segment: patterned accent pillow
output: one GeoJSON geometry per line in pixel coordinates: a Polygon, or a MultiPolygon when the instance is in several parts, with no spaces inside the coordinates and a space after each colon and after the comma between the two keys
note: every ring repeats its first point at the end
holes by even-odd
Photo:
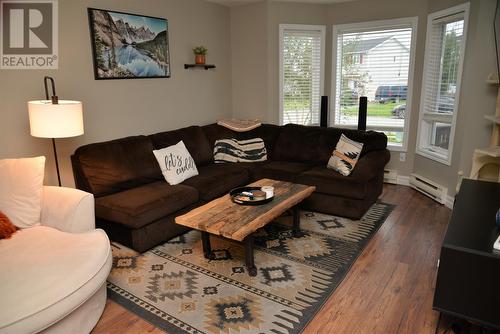
{"type": "Polygon", "coordinates": [[[348,138],[342,133],[341,137],[336,146],[336,148],[333,152],[328,162],[327,167],[333,169],[343,175],[347,176],[351,173],[359,158],[363,145],[364,144],[352,140],[348,138]]]}
{"type": "Polygon", "coordinates": [[[17,230],[16,226],[14,226],[7,216],[3,213],[0,210],[0,239],[7,239],[11,237],[13,233],[15,233],[17,230]]]}
{"type": "Polygon", "coordinates": [[[181,140],[179,143],[159,150],[152,150],[157,160],[161,170],[167,182],[171,185],[176,185],[189,178],[198,175],[198,171],[194,160],[191,156],[184,143],[181,140]]]}
{"type": "Polygon", "coordinates": [[[216,140],[214,147],[214,163],[235,162],[250,162],[267,161],[267,153],[264,142],[261,138],[254,138],[246,140],[226,139],[216,140]]]}

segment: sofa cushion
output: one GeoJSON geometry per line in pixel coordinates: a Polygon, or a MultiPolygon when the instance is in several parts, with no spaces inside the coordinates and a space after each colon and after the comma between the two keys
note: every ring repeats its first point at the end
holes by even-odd
{"type": "Polygon", "coordinates": [[[0,211],[3,211],[9,218],[13,224],[20,228],[25,228],[41,224],[40,223],[42,200],[42,194],[45,165],[45,157],[41,156],[40,157],[16,159],[4,159],[0,160],[0,211]]]}
{"type": "Polygon", "coordinates": [[[271,162],[269,161],[264,161],[260,162],[245,162],[233,163],[237,166],[246,170],[247,170],[251,182],[257,180],[256,177],[256,172],[257,172],[264,166],[269,163],[271,162]]]}
{"type": "Polygon", "coordinates": [[[213,156],[212,149],[209,144],[209,141],[200,126],[191,126],[185,128],[153,134],[149,136],[153,143],[154,148],[158,150],[163,148],[177,144],[178,142],[182,140],[191,155],[195,161],[196,165],[199,166],[205,165],[213,162],[213,156]]]}
{"type": "Polygon", "coordinates": [[[367,180],[363,178],[354,176],[355,175],[344,176],[335,171],[324,166],[317,166],[296,176],[295,182],[297,183],[316,186],[316,192],[330,195],[346,197],[357,199],[361,199],[365,198],[367,191],[367,180]]]}
{"type": "MultiPolygon", "coordinates": [[[[321,149],[325,150],[325,148],[320,146],[320,138],[322,133],[322,129],[318,127],[309,127],[292,124],[288,124],[284,126],[283,125],[281,133],[278,138],[273,152],[272,159],[278,161],[302,162],[315,163],[322,163],[321,159],[320,159],[325,152],[320,152],[321,149]]],[[[335,146],[326,151],[329,157],[335,146]]]]}
{"type": "Polygon", "coordinates": [[[62,232],[54,228],[43,226],[36,226],[19,231],[10,239],[0,240],[0,267],[4,274],[0,275],[0,285],[2,289],[2,297],[0,301],[0,333],[34,333],[57,322],[79,306],[96,292],[105,282],[110,270],[112,261],[109,241],[105,233],[101,230],[94,230],[89,232],[76,234],[62,232]]]}
{"type": "Polygon", "coordinates": [[[164,181],[159,181],[110,195],[97,198],[95,203],[96,217],[103,219],[120,223],[128,226],[132,228],[140,228],[155,220],[175,212],[198,201],[198,191],[191,187],[184,185],[177,185],[173,186],[164,181]]]}
{"type": "Polygon", "coordinates": [[[302,172],[308,170],[314,166],[313,164],[309,163],[294,162],[282,161],[271,161],[256,168],[253,172],[254,177],[256,180],[264,178],[294,182],[295,178],[302,172]]]}
{"type": "Polygon", "coordinates": [[[213,152],[215,141],[219,139],[236,138],[237,132],[222,126],[215,123],[203,126],[202,129],[206,136],[211,150],[213,152]]]}
{"type": "Polygon", "coordinates": [[[362,156],[368,152],[385,149],[387,145],[387,138],[384,133],[372,131],[360,131],[351,129],[329,128],[324,128],[291,124],[283,126],[272,155],[273,160],[304,162],[312,162],[316,164],[326,165],[342,134],[346,135],[350,139],[363,144],[362,156]]]}
{"type": "Polygon", "coordinates": [[[182,184],[191,186],[197,189],[199,192],[201,200],[208,201],[227,193],[232,189],[236,187],[248,184],[250,180],[248,170],[239,166],[239,163],[229,163],[225,164],[212,164],[200,167],[198,176],[195,176],[183,182],[182,184]]]}
{"type": "Polygon", "coordinates": [[[157,162],[152,152],[153,146],[149,138],[145,136],[134,136],[106,142],[91,144],[83,146],[77,149],[73,158],[76,172],[82,176],[78,178],[79,181],[84,180],[83,185],[79,183],[79,187],[94,194],[96,197],[121,191],[139,186],[162,178],[161,172],[157,162]]]}
{"type": "Polygon", "coordinates": [[[268,157],[271,157],[282,128],[281,126],[269,124],[262,124],[261,126],[249,131],[244,132],[240,132],[236,134],[236,138],[240,140],[245,140],[258,137],[263,139],[267,150],[268,157]]]}

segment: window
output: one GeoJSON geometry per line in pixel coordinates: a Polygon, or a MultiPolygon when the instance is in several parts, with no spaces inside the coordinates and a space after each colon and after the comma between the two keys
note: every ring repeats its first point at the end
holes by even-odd
{"type": "Polygon", "coordinates": [[[325,26],[297,25],[280,25],[280,124],[294,123],[304,125],[319,125],[320,115],[320,100],[323,93],[323,87],[325,26]]]}
{"type": "Polygon", "coordinates": [[[456,7],[430,14],[428,20],[427,35],[425,53],[424,76],[422,86],[422,92],[417,147],[417,153],[450,166],[459,95],[463,60],[466,38],[466,31],[469,6],[468,3],[456,7]]]}
{"type": "Polygon", "coordinates": [[[332,120],[333,125],[345,127],[356,127],[358,120],[359,97],[364,96],[368,97],[367,122],[367,129],[382,131],[387,135],[389,148],[395,150],[406,150],[411,106],[411,90],[413,71],[413,64],[416,35],[417,18],[400,19],[333,26],[333,56],[334,62],[332,80],[332,94],[334,98],[331,105],[333,115],[332,120]]]}

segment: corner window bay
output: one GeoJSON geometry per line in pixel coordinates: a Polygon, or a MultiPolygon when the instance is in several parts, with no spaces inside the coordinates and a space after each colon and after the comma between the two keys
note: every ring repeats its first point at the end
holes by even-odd
{"type": "Polygon", "coordinates": [[[357,126],[359,97],[364,96],[368,97],[367,122],[367,129],[384,132],[387,136],[389,147],[393,149],[405,150],[406,146],[411,100],[411,88],[413,71],[414,46],[417,18],[407,18],[394,20],[380,21],[334,26],[333,35],[333,49],[334,60],[332,84],[334,100],[332,102],[333,125],[348,127],[357,126]]]}

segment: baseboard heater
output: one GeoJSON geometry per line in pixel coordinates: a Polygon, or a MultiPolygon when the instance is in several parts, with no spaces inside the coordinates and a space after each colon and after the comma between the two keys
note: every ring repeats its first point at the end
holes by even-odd
{"type": "Polygon", "coordinates": [[[384,183],[395,184],[397,184],[398,172],[395,170],[391,170],[388,169],[384,170],[384,183]]]}
{"type": "Polygon", "coordinates": [[[410,174],[410,186],[414,189],[433,199],[441,204],[445,204],[446,200],[447,192],[447,188],[435,182],[414,173],[410,174]]]}

